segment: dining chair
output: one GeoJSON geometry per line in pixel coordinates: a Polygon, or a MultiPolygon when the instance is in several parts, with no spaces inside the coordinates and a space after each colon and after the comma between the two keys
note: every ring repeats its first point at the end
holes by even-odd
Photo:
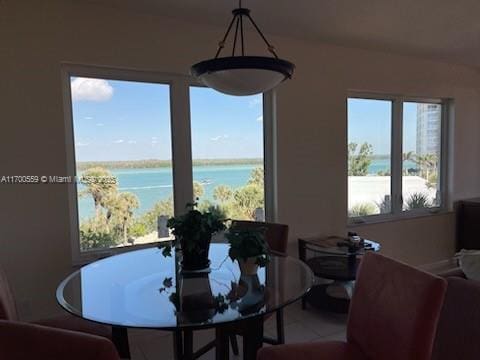
{"type": "MultiPolygon", "coordinates": [[[[77,331],[103,337],[112,340],[112,331],[111,327],[91,322],[68,314],[67,314],[32,322],[36,324],[67,330],[77,331]]],[[[7,277],[4,270],[0,265],[0,320],[19,321],[17,310],[13,294],[7,277]]]]}
{"type": "Polygon", "coordinates": [[[361,261],[356,285],[350,306],[347,328],[347,341],[327,341],[275,346],[263,348],[258,352],[257,360],[289,360],[294,358],[298,360],[329,359],[347,360],[356,359],[364,360],[373,359],[406,360],[404,359],[430,360],[438,321],[447,285],[446,280],[375,253],[367,253],[361,261]]]}
{"type": "Polygon", "coordinates": [[[38,325],[4,320],[0,320],[0,359],[25,360],[31,360],[35,359],[44,360],[58,360],[62,359],[77,360],[120,360],[116,350],[112,342],[105,338],[88,334],[38,325]]]}
{"type": "MultiPolygon", "coordinates": [[[[242,229],[263,230],[265,233],[265,239],[271,251],[277,255],[282,256],[287,256],[288,236],[289,229],[288,225],[275,223],[251,221],[237,220],[233,220],[231,226],[233,228],[242,229]]],[[[284,344],[285,341],[284,328],[283,309],[280,309],[275,312],[276,320],[276,328],[277,338],[275,339],[267,337],[264,337],[264,342],[271,345],[275,345],[284,344]]],[[[236,337],[234,336],[230,339],[232,340],[232,347],[234,350],[239,347],[233,343],[236,343],[236,337]]],[[[265,321],[273,315],[270,314],[265,317],[265,321]]],[[[242,331],[239,327],[238,331],[241,336],[242,331]]]]}
{"type": "Polygon", "coordinates": [[[475,360],[479,359],[480,349],[480,333],[478,330],[480,322],[480,282],[456,277],[447,278],[448,284],[444,303],[440,317],[433,349],[432,360],[449,360],[453,359],[470,360],[475,360]]]}
{"type": "MultiPolygon", "coordinates": [[[[287,256],[288,234],[289,229],[288,225],[275,223],[262,222],[238,220],[233,220],[231,226],[232,228],[251,229],[260,229],[265,232],[265,238],[272,252],[279,256],[287,256]]],[[[273,345],[283,344],[285,341],[284,328],[283,309],[278,309],[275,314],[276,318],[276,326],[277,338],[273,339],[268,337],[264,337],[263,342],[273,345]]],[[[234,325],[229,330],[230,335],[229,336],[230,342],[234,355],[239,355],[239,350],[236,334],[241,336],[245,330],[240,327],[234,325]]],[[[210,350],[215,347],[216,342],[212,341],[203,346],[194,353],[194,358],[198,358],[210,350]]],[[[192,331],[187,329],[185,337],[191,348],[192,336],[192,331]]],[[[271,317],[272,314],[265,316],[265,320],[271,317]]]]}

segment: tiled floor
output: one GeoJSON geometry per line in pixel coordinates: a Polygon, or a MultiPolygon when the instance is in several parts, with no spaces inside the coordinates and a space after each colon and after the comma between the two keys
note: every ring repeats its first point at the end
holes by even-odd
{"type": "MultiPolygon", "coordinates": [[[[300,303],[296,303],[285,308],[285,334],[287,343],[298,342],[304,342],[326,340],[341,340],[345,338],[346,320],[346,316],[338,314],[328,313],[313,309],[310,307],[305,311],[301,310],[300,303]]],[[[172,337],[169,332],[151,331],[143,330],[129,330],[129,337],[132,359],[135,360],[168,360],[173,359],[173,352],[172,337]]],[[[194,333],[194,344],[195,350],[213,339],[213,330],[203,330],[194,333]]],[[[265,324],[265,335],[275,337],[275,320],[273,316],[265,324]]],[[[204,355],[201,359],[209,360],[214,359],[214,350],[204,355]]],[[[238,337],[240,348],[241,350],[241,338],[238,337]]],[[[231,354],[231,360],[237,358],[231,354]]]]}

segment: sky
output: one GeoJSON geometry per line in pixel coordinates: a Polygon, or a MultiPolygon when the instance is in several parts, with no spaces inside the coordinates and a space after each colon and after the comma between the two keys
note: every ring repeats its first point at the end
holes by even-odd
{"type": "MultiPolygon", "coordinates": [[[[76,156],[77,161],[97,161],[159,159],[166,160],[171,159],[171,145],[169,85],[163,84],[72,77],[71,82],[74,131],[76,156]]],[[[262,95],[239,97],[225,95],[208,88],[198,87],[190,87],[192,143],[192,158],[197,159],[208,159],[263,158],[263,140],[262,95]]],[[[367,142],[373,145],[374,155],[390,155],[391,109],[391,101],[357,99],[348,99],[348,142],[362,143],[367,142]]],[[[404,107],[404,152],[414,151],[416,146],[416,104],[406,103],[404,107]]]]}
{"type": "MultiPolygon", "coordinates": [[[[389,155],[391,152],[391,119],[392,105],[391,101],[363,99],[354,99],[350,98],[348,102],[348,142],[354,142],[360,144],[367,142],[372,145],[374,154],[379,155],[389,155]]],[[[415,151],[416,147],[416,129],[417,107],[415,103],[405,103],[403,110],[403,152],[415,151]]]]}
{"type": "MultiPolygon", "coordinates": [[[[76,157],[77,161],[100,161],[158,159],[166,160],[171,159],[171,144],[169,86],[163,84],[71,77],[72,109],[76,157]]],[[[222,94],[208,88],[192,87],[190,91],[192,139],[192,155],[194,159],[243,158],[263,158],[263,139],[262,96],[235,97],[222,94]]]]}

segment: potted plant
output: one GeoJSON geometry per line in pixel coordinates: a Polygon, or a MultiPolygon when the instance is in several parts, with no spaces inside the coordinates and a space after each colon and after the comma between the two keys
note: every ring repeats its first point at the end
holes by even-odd
{"type": "Polygon", "coordinates": [[[269,262],[269,248],[267,243],[265,240],[265,231],[261,229],[230,228],[228,232],[225,235],[230,245],[229,256],[233,261],[237,260],[242,274],[245,275],[256,275],[259,266],[263,267],[269,262]]]}
{"type": "Polygon", "coordinates": [[[210,320],[219,310],[217,297],[213,296],[208,273],[191,273],[177,278],[174,286],[172,278],[165,278],[163,282],[163,287],[159,288],[159,293],[168,298],[175,308],[175,314],[180,322],[205,322],[210,320]]]}
{"type": "Polygon", "coordinates": [[[217,232],[225,229],[224,219],[218,211],[209,210],[202,212],[196,209],[197,203],[187,204],[188,212],[179,216],[170,218],[166,224],[172,230],[172,234],[176,237],[174,241],[159,245],[163,250],[162,252],[164,256],[171,256],[171,250],[173,246],[180,245],[182,256],[181,266],[183,271],[195,271],[208,269],[210,262],[208,258],[210,244],[212,235],[217,232]]]}

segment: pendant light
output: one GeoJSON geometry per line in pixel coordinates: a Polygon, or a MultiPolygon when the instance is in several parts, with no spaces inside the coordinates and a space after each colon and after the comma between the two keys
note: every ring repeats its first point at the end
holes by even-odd
{"type": "Polygon", "coordinates": [[[250,10],[242,7],[242,0],[239,0],[239,7],[232,11],[233,17],[222,40],[218,43],[218,48],[214,58],[197,63],[191,67],[191,73],[207,86],[225,94],[240,96],[252,95],[267,91],[275,87],[285,80],[292,77],[295,66],[291,62],[278,58],[275,48],[270,44],[250,15],[250,10]],[[248,22],[251,24],[266,45],[268,50],[272,55],[271,57],[259,56],[246,56],[245,51],[244,25],[248,22]],[[235,28],[231,56],[219,57],[224,48],[229,35],[234,26],[235,28]],[[240,55],[236,55],[237,45],[240,41],[240,55]]]}

